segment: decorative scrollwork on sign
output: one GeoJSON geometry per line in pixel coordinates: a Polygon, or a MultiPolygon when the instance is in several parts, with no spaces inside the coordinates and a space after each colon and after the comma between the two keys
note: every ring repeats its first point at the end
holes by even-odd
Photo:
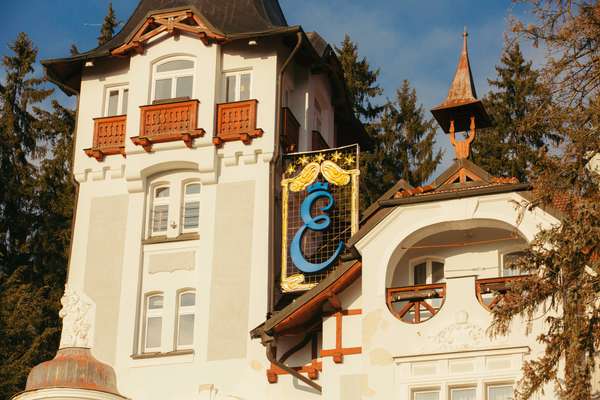
{"type": "Polygon", "coordinates": [[[63,326],[60,344],[60,348],[77,347],[86,348],[90,348],[92,345],[91,329],[93,325],[95,310],[95,305],[89,298],[82,293],[66,285],[64,294],[61,299],[62,308],[59,314],[63,321],[63,326]]]}
{"type": "Polygon", "coordinates": [[[316,180],[320,171],[320,165],[315,162],[311,162],[303,168],[299,175],[298,175],[289,181],[289,187],[290,191],[295,192],[299,192],[306,189],[310,185],[316,180]]]}
{"type": "Polygon", "coordinates": [[[358,145],[347,146],[347,147],[304,153],[291,154],[284,157],[285,174],[281,182],[282,188],[282,266],[280,282],[283,292],[307,290],[313,287],[332,269],[343,250],[344,244],[358,229],[358,179],[360,172],[358,166],[358,145]]]}
{"type": "Polygon", "coordinates": [[[321,172],[327,181],[331,183],[336,185],[341,186],[347,185],[350,181],[352,174],[352,172],[343,169],[333,162],[326,159],[321,165],[321,172]]]}

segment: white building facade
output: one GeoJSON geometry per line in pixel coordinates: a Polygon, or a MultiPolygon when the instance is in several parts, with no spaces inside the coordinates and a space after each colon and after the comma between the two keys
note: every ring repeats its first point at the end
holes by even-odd
{"type": "MultiPolygon", "coordinates": [[[[368,145],[365,132],[353,116],[339,64],[331,48],[319,36],[288,25],[276,1],[142,0],[120,33],[102,47],[74,57],[44,62],[49,78],[67,92],[79,96],[73,174],[79,186],[67,288],[63,302],[63,334],[58,357],[33,369],[25,391],[14,399],[317,399],[508,400],[519,377],[522,363],[543,351],[534,339],[543,322],[534,322],[533,334],[525,336],[525,322],[517,321],[509,337],[491,338],[485,333],[491,321],[490,309],[500,300],[507,283],[520,273],[509,266],[539,230],[560,222],[556,217],[540,209],[521,211],[531,188],[512,180],[493,177],[467,160],[469,140],[455,142],[457,162],[430,186],[415,189],[401,181],[367,211],[334,270],[307,292],[282,295],[276,273],[279,266],[282,154],[313,151],[358,143],[368,145]]],[[[444,104],[434,113],[446,131],[474,130],[453,114],[460,106],[483,127],[487,117],[474,92],[465,46],[449,99],[459,102],[444,104]]]]}

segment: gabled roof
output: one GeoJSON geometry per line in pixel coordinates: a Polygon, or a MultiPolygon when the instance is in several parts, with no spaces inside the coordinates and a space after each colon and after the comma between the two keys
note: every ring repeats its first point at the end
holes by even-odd
{"type": "Polygon", "coordinates": [[[261,36],[282,33],[300,31],[298,26],[289,27],[277,0],[141,0],[136,8],[121,30],[110,41],[96,48],[72,57],[56,59],[43,60],[42,63],[46,69],[49,79],[58,85],[67,93],[73,94],[78,92],[81,78],[81,69],[86,61],[109,56],[113,50],[127,43],[153,14],[182,10],[190,10],[202,19],[207,27],[216,34],[230,40],[251,36],[261,36]]]}
{"type": "Polygon", "coordinates": [[[427,202],[449,200],[453,199],[510,192],[531,190],[530,183],[519,183],[517,179],[492,176],[480,167],[465,158],[457,160],[435,180],[431,184],[414,188],[401,180],[389,191],[381,197],[365,211],[360,228],[347,244],[347,248],[351,248],[396,208],[405,205],[427,202]]]}
{"type": "Polygon", "coordinates": [[[339,266],[316,286],[306,292],[284,308],[282,310],[274,312],[272,316],[263,323],[250,332],[251,338],[257,338],[267,336],[293,334],[297,334],[297,329],[308,323],[314,322],[316,318],[321,318],[323,306],[333,297],[340,293],[361,276],[362,264],[360,260],[350,260],[348,261],[341,261],[339,266]]]}

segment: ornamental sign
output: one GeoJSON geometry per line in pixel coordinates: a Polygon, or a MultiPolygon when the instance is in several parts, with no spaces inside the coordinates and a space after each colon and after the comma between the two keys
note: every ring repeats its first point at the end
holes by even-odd
{"type": "Polygon", "coordinates": [[[282,181],[282,255],[281,288],[283,292],[292,292],[308,290],[317,284],[334,269],[347,241],[358,229],[358,221],[359,149],[357,144],[345,147],[311,152],[289,154],[284,156],[284,175],[282,181]]]}

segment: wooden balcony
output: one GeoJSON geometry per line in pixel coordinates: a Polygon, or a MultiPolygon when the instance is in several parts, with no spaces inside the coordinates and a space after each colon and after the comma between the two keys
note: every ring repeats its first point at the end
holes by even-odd
{"type": "Polygon", "coordinates": [[[283,147],[286,153],[292,153],[298,151],[299,144],[300,124],[295,117],[290,109],[286,107],[282,107],[282,114],[283,138],[283,147]]]}
{"type": "Polygon", "coordinates": [[[509,289],[510,283],[518,279],[522,279],[527,275],[518,275],[520,276],[503,277],[480,279],[476,280],[476,294],[480,304],[490,311],[501,302],[504,296],[509,289]]]}
{"type": "Polygon", "coordinates": [[[213,144],[220,148],[225,142],[236,141],[241,141],[245,144],[250,144],[253,138],[259,137],[263,135],[263,130],[256,127],[257,123],[257,100],[247,100],[243,101],[219,104],[217,106],[217,121],[216,134],[213,138],[213,144]]]}
{"type": "Polygon", "coordinates": [[[185,143],[187,147],[191,148],[194,139],[203,136],[206,132],[202,129],[197,127],[197,120],[199,100],[183,100],[151,105],[141,106],[140,129],[140,135],[131,138],[134,144],[141,146],[149,153],[152,149],[153,144],[158,143],[169,142],[181,140],[185,143]]]}
{"type": "Polygon", "coordinates": [[[420,323],[428,320],[438,313],[444,303],[446,294],[446,283],[434,284],[393,288],[387,288],[387,303],[390,310],[396,317],[404,322],[411,323],[420,323]]]}
{"type": "Polygon", "coordinates": [[[85,154],[96,159],[98,161],[102,161],[105,156],[119,154],[125,156],[125,138],[127,115],[104,117],[94,119],[94,124],[93,147],[84,150],[85,154]]]}

